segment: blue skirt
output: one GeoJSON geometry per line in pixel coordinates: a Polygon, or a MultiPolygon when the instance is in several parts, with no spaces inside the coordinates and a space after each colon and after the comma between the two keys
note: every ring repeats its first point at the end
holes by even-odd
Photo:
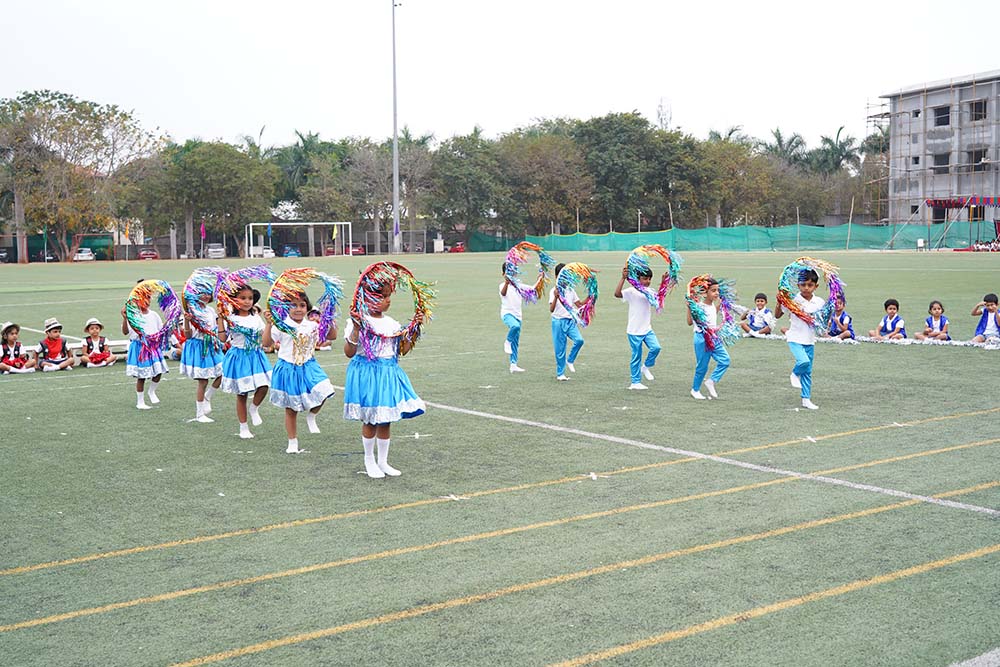
{"type": "Polygon", "coordinates": [[[262,349],[249,350],[232,346],[225,354],[222,363],[222,374],[223,378],[221,386],[222,391],[235,394],[245,394],[255,392],[259,387],[271,385],[272,369],[271,364],[262,349]]]}
{"type": "Polygon", "coordinates": [[[418,416],[424,413],[426,405],[416,394],[407,375],[394,358],[378,358],[372,361],[359,353],[351,359],[346,372],[344,400],[344,419],[361,421],[367,424],[378,424],[389,423],[418,416]]]}
{"type": "Polygon", "coordinates": [[[200,339],[190,338],[183,347],[178,371],[182,375],[194,379],[213,379],[222,375],[222,355],[216,345],[205,345],[200,339]]]}
{"type": "Polygon", "coordinates": [[[162,350],[153,350],[149,358],[144,360],[140,361],[140,351],[142,347],[141,342],[137,339],[131,341],[128,349],[126,363],[126,376],[146,379],[170,372],[164,360],[162,350]]]}
{"type": "Polygon", "coordinates": [[[280,408],[290,408],[298,412],[310,410],[323,404],[335,391],[326,374],[313,357],[301,366],[291,363],[279,358],[275,365],[271,375],[270,402],[280,408]]]}

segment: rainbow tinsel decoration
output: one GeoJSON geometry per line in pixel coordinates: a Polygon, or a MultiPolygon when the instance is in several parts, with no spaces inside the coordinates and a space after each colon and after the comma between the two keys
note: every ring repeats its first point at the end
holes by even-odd
{"type": "Polygon", "coordinates": [[[133,288],[125,304],[126,319],[130,328],[138,335],[141,345],[140,360],[148,360],[154,350],[168,350],[170,333],[178,328],[182,314],[180,304],[172,288],[165,280],[144,280],[133,288]],[[143,328],[143,317],[141,309],[150,307],[154,295],[157,299],[157,304],[162,313],[163,325],[159,331],[147,335],[143,328]]]}
{"type": "Polygon", "coordinates": [[[219,314],[226,318],[228,331],[244,335],[246,349],[257,349],[261,347],[262,341],[262,330],[245,327],[236,323],[232,318],[232,314],[238,307],[235,301],[235,296],[245,288],[250,287],[250,281],[260,281],[266,283],[270,288],[277,276],[269,264],[247,266],[226,274],[220,284],[218,295],[219,314]]]}
{"type": "Polygon", "coordinates": [[[296,268],[284,271],[274,280],[267,298],[268,308],[271,314],[274,327],[290,335],[296,335],[296,329],[285,321],[291,308],[292,299],[306,292],[306,289],[313,280],[320,280],[324,287],[323,293],[313,306],[320,311],[320,319],[318,325],[318,336],[320,341],[325,340],[331,327],[335,325],[339,302],[343,297],[342,280],[335,276],[331,276],[311,268],[296,268]]]}
{"type": "Polygon", "coordinates": [[[804,256],[798,258],[783,269],[779,282],[777,300],[783,309],[803,321],[821,334],[825,334],[835,311],[835,300],[844,295],[844,283],[840,281],[838,274],[839,268],[831,263],[818,259],[804,256]],[[799,293],[798,285],[802,271],[813,269],[827,281],[828,297],[823,307],[814,314],[807,313],[793,300],[799,293]]]}
{"type": "Polygon", "coordinates": [[[662,310],[666,295],[679,283],[682,260],[679,254],[671,251],[658,244],[651,244],[635,248],[629,255],[627,261],[627,280],[632,287],[644,295],[658,313],[662,310]],[[640,271],[644,273],[650,269],[649,259],[655,256],[661,256],[665,261],[667,266],[656,292],[640,283],[638,277],[640,271]]]}
{"type": "Polygon", "coordinates": [[[217,298],[219,287],[228,271],[220,267],[202,267],[194,270],[186,281],[182,292],[181,301],[182,309],[187,316],[192,327],[203,334],[202,341],[203,348],[206,352],[211,348],[220,349],[222,344],[219,338],[217,321],[210,317],[202,297],[209,296],[209,303],[217,298]]]}
{"type": "Polygon", "coordinates": [[[719,293],[719,305],[718,314],[722,320],[721,324],[717,323],[715,327],[708,325],[707,316],[703,308],[702,298],[706,293],[713,278],[711,274],[704,274],[693,277],[688,285],[686,299],[692,320],[699,328],[704,338],[706,349],[713,350],[719,345],[729,346],[739,340],[740,332],[734,312],[737,296],[735,288],[735,282],[731,279],[718,279],[719,293]]]}
{"type": "Polygon", "coordinates": [[[557,297],[565,309],[572,314],[577,323],[584,327],[588,326],[594,316],[599,293],[598,283],[596,276],[597,270],[577,261],[565,265],[559,273],[556,279],[556,289],[557,297]],[[574,288],[581,283],[587,290],[587,296],[579,308],[566,298],[566,291],[574,288]]]}
{"type": "Polygon", "coordinates": [[[535,303],[538,299],[543,294],[546,282],[546,274],[555,264],[555,260],[538,245],[525,241],[517,244],[508,251],[506,258],[507,267],[505,275],[524,300],[530,303],[535,303]],[[521,265],[527,262],[529,250],[538,253],[539,263],[539,275],[534,286],[525,285],[520,281],[521,265]]]}
{"type": "Polygon", "coordinates": [[[351,303],[351,316],[360,327],[358,347],[368,359],[374,359],[383,343],[389,339],[403,338],[414,343],[421,335],[421,322],[426,322],[432,319],[433,306],[436,295],[431,284],[417,280],[406,266],[393,262],[384,261],[370,265],[360,275],[351,303]],[[372,330],[367,319],[373,309],[382,299],[381,293],[385,286],[391,286],[393,291],[405,286],[413,295],[414,317],[405,328],[391,335],[382,335],[372,330]]]}

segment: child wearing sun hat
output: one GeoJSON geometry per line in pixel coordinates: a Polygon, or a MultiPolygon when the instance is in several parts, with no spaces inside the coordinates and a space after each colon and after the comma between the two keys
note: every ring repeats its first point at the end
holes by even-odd
{"type": "Polygon", "coordinates": [[[117,362],[117,357],[111,352],[110,347],[105,337],[101,335],[104,325],[96,318],[89,318],[85,324],[84,332],[87,336],[82,343],[80,360],[84,367],[98,367],[109,366],[117,362]]]}
{"type": "Polygon", "coordinates": [[[35,347],[36,364],[42,371],[47,372],[72,369],[76,362],[75,357],[70,353],[66,342],[61,334],[63,326],[55,317],[44,320],[44,328],[45,338],[35,347]]]}

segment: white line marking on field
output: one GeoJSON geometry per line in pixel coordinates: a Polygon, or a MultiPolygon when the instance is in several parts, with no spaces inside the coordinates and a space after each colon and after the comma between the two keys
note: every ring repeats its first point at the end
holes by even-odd
{"type": "Polygon", "coordinates": [[[815,438],[810,436],[806,436],[805,439],[806,440],[812,443],[816,443],[817,442],[815,438]]]}
{"type": "MultiPolygon", "coordinates": [[[[22,326],[21,329],[27,331],[31,331],[37,333],[45,334],[45,331],[31,328],[30,327],[22,326]]],[[[81,341],[84,339],[64,333],[63,332],[62,337],[72,339],[79,341],[81,341]]]]}
{"type": "Polygon", "coordinates": [[[989,652],[962,662],[953,663],[948,667],[1000,667],[1000,647],[989,652]]]}
{"type": "Polygon", "coordinates": [[[823,476],[782,469],[694,451],[662,446],[630,439],[528,420],[450,406],[429,402],[425,404],[439,409],[564,433],[646,449],[654,450],[723,464],[775,475],[813,481],[886,495],[920,501],[931,504],[974,512],[993,517],[1000,518],[1000,510],[886,488],[823,476]]]}
{"type": "MultiPolygon", "coordinates": [[[[0,308],[11,308],[24,306],[28,306],[32,307],[42,305],[61,305],[83,303],[94,303],[112,301],[122,303],[121,297],[110,297],[112,298],[94,299],[90,299],[63,301],[37,302],[12,303],[0,304],[0,308]]],[[[101,289],[111,289],[109,288],[98,288],[101,289]]]]}

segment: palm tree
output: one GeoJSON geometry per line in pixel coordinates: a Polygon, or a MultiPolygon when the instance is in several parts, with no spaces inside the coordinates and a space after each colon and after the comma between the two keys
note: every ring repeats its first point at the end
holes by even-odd
{"type": "Polygon", "coordinates": [[[823,175],[832,175],[845,168],[857,171],[860,167],[860,155],[856,140],[851,136],[840,137],[845,126],[841,126],[833,139],[827,136],[821,136],[821,146],[810,153],[810,161],[814,170],[823,175]]]}
{"type": "Polygon", "coordinates": [[[708,138],[708,142],[729,142],[748,145],[752,143],[750,137],[742,132],[742,126],[736,125],[728,128],[724,134],[716,130],[710,130],[708,138]]]}
{"type": "Polygon", "coordinates": [[[806,143],[800,134],[794,133],[786,138],[778,127],[770,131],[774,142],[759,141],[757,146],[761,153],[770,155],[790,165],[797,165],[804,162],[806,155],[806,143]]]}

